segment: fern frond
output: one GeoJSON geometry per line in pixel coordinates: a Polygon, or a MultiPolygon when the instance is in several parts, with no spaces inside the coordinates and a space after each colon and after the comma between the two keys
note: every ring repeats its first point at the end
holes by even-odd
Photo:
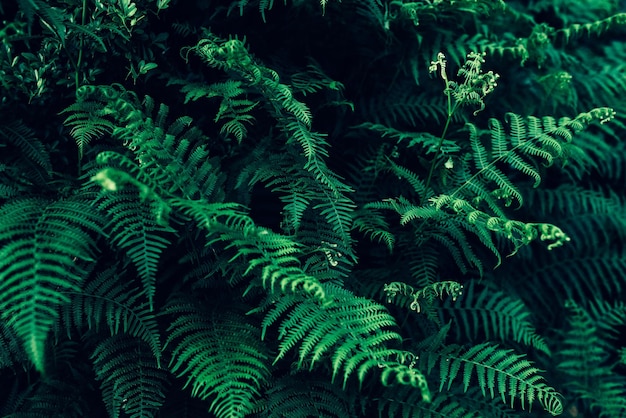
{"type": "Polygon", "coordinates": [[[28,359],[23,350],[20,340],[13,329],[3,320],[0,324],[0,369],[6,369],[13,368],[28,361],[28,359]]]}
{"type": "Polygon", "coordinates": [[[406,125],[416,127],[431,121],[436,123],[440,123],[446,119],[445,106],[445,102],[441,96],[436,96],[424,93],[419,93],[406,88],[397,88],[392,91],[372,98],[368,97],[368,101],[358,107],[367,113],[364,116],[366,120],[370,120],[377,124],[381,124],[387,127],[394,126],[404,126],[406,125]]]}
{"type": "MultiPolygon", "coordinates": [[[[499,197],[505,199],[508,204],[515,200],[521,208],[523,203],[522,196],[518,188],[509,178],[506,174],[497,167],[497,163],[506,162],[513,168],[533,178],[535,187],[539,185],[541,178],[539,173],[532,162],[542,162],[547,166],[551,165],[557,159],[565,157],[565,145],[572,141],[574,135],[581,131],[594,121],[603,123],[614,117],[615,113],[611,108],[598,108],[578,115],[575,119],[561,118],[557,123],[554,118],[547,117],[539,118],[531,116],[525,119],[518,115],[508,112],[506,116],[510,126],[509,138],[505,139],[505,131],[501,123],[495,119],[491,119],[489,123],[491,144],[491,157],[480,140],[481,133],[473,124],[467,123],[470,134],[470,142],[473,150],[474,166],[472,177],[466,180],[453,194],[458,194],[471,185],[474,178],[481,177],[496,184],[499,189],[497,193],[499,197]],[[513,148],[507,149],[506,145],[510,141],[513,148]]],[[[478,197],[482,199],[487,199],[488,195],[478,189],[474,190],[479,192],[478,197]]]]}
{"type": "Polygon", "coordinates": [[[44,349],[48,333],[58,316],[59,307],[69,302],[68,291],[78,291],[86,273],[83,265],[94,261],[94,240],[91,233],[103,234],[100,220],[89,205],[79,200],[62,200],[53,202],[37,199],[23,199],[8,203],[0,208],[0,295],[0,310],[2,318],[19,336],[30,359],[39,371],[44,372],[44,349]]]}
{"type": "Polygon", "coordinates": [[[291,85],[295,93],[302,93],[303,95],[315,93],[323,89],[327,89],[340,92],[344,90],[344,86],[341,82],[334,80],[324,73],[319,64],[312,60],[307,66],[305,71],[295,73],[291,75],[291,85]]]}
{"type": "Polygon", "coordinates": [[[35,136],[34,132],[21,121],[3,121],[0,125],[0,139],[13,144],[29,159],[49,174],[53,171],[49,153],[41,141],[35,136]]]}
{"type": "Polygon", "coordinates": [[[564,42],[566,44],[575,39],[585,36],[589,37],[594,36],[599,36],[615,28],[626,26],[626,13],[619,13],[609,17],[591,22],[582,24],[576,23],[571,25],[556,32],[556,36],[560,37],[564,42]]]}
{"type": "MultiPolygon", "coordinates": [[[[376,360],[386,363],[383,359],[391,352],[385,349],[385,345],[392,341],[398,341],[399,335],[391,329],[395,324],[394,318],[381,306],[369,300],[355,296],[349,292],[332,287],[328,292],[335,299],[332,303],[321,306],[309,300],[302,301],[294,306],[279,325],[279,349],[275,362],[285,357],[289,351],[299,346],[297,367],[301,369],[307,367],[310,371],[319,361],[328,360],[332,366],[332,380],[336,380],[343,368],[343,383],[345,387],[350,376],[358,370],[358,379],[361,384],[376,360]]],[[[391,378],[407,372],[396,369],[402,365],[390,362],[384,378],[391,378]]],[[[270,310],[269,315],[275,318],[278,316],[270,310]]],[[[268,321],[263,322],[269,326],[268,321]]]]}
{"type": "Polygon", "coordinates": [[[522,408],[531,410],[533,401],[538,400],[544,409],[553,415],[559,415],[564,410],[559,394],[552,388],[543,382],[543,378],[538,374],[540,370],[535,367],[526,359],[524,355],[514,354],[512,350],[503,349],[488,343],[475,345],[465,352],[443,352],[439,360],[440,378],[440,385],[439,390],[450,389],[454,381],[461,377],[463,383],[464,391],[468,389],[474,376],[477,380],[483,396],[495,397],[497,393],[505,404],[510,403],[512,407],[517,399],[520,403],[522,408]]]}
{"type": "Polygon", "coordinates": [[[167,236],[176,231],[169,227],[160,225],[155,218],[153,208],[144,202],[140,202],[136,190],[124,189],[113,193],[103,193],[94,204],[101,213],[109,214],[111,229],[110,235],[113,243],[126,253],[135,265],[143,284],[144,290],[152,311],[154,295],[156,291],[155,286],[158,261],[162,253],[171,243],[167,236]]]}
{"type": "Polygon", "coordinates": [[[134,418],[139,418],[155,416],[166,399],[166,388],[169,376],[166,370],[159,367],[150,349],[140,340],[124,334],[118,334],[99,341],[91,356],[96,377],[100,383],[103,399],[110,417],[118,417],[123,413],[134,418]]]}
{"type": "Polygon", "coordinates": [[[347,395],[339,386],[326,382],[318,380],[302,371],[295,374],[277,379],[274,386],[266,392],[266,406],[261,414],[262,417],[292,417],[296,418],[319,417],[344,417],[351,416],[351,409],[346,399],[347,395]]]}
{"type": "Polygon", "coordinates": [[[299,245],[287,237],[275,233],[267,229],[256,226],[251,219],[244,213],[239,205],[233,204],[209,204],[202,202],[172,199],[171,204],[196,221],[198,226],[206,230],[209,243],[225,242],[227,249],[234,248],[235,254],[229,261],[233,261],[244,257],[248,258],[247,268],[243,274],[245,276],[257,270],[260,274],[261,282],[263,287],[274,292],[279,290],[284,293],[295,292],[302,292],[320,302],[326,302],[325,291],[317,279],[305,273],[299,265],[298,259],[294,256],[299,252],[299,245]]]}
{"type": "Polygon", "coordinates": [[[224,82],[210,84],[198,83],[188,83],[184,80],[171,80],[169,84],[184,84],[180,91],[185,93],[185,103],[198,100],[201,98],[209,98],[219,97],[222,99],[214,119],[215,123],[225,119],[225,121],[220,130],[221,133],[233,135],[239,143],[247,136],[247,129],[246,125],[254,123],[255,117],[249,114],[259,103],[247,99],[247,92],[243,87],[243,82],[236,80],[228,80],[224,82]]]}
{"type": "Polygon", "coordinates": [[[569,312],[568,322],[570,327],[564,335],[563,346],[559,353],[560,361],[557,366],[561,371],[571,378],[574,383],[568,385],[573,392],[590,402],[591,409],[598,411],[598,416],[607,418],[620,415],[626,412],[625,392],[624,388],[625,380],[614,367],[611,359],[616,349],[615,345],[610,343],[610,336],[602,334],[615,332],[605,329],[624,324],[626,317],[626,309],[621,302],[612,307],[611,304],[601,302],[590,305],[590,309],[586,309],[572,300],[566,300],[565,305],[569,312]]]}
{"type": "MultiPolygon", "coordinates": [[[[296,142],[302,149],[305,162],[302,167],[312,175],[316,182],[311,184],[320,200],[314,208],[319,210],[332,227],[345,248],[350,248],[351,213],[355,206],[347,196],[351,190],[338,175],[329,169],[324,159],[328,156],[328,143],[325,135],[311,130],[312,114],[309,108],[303,103],[294,98],[292,89],[288,85],[281,83],[278,74],[274,71],[256,62],[242,41],[236,39],[222,40],[214,36],[207,36],[190,49],[210,66],[225,70],[242,78],[248,82],[250,88],[258,92],[267,102],[273,105],[268,109],[276,119],[279,127],[287,139],[287,145],[296,142]]],[[[353,256],[351,250],[349,255],[353,256]]]]}
{"type": "Polygon", "coordinates": [[[86,414],[89,410],[88,401],[82,397],[86,395],[84,390],[76,384],[76,380],[71,377],[57,375],[25,385],[19,385],[19,380],[14,378],[15,384],[6,402],[0,409],[0,413],[3,417],[30,418],[77,418],[86,414]],[[21,391],[17,392],[18,386],[22,386],[21,391]]]}
{"type": "Polygon", "coordinates": [[[81,334],[88,330],[98,332],[106,326],[111,336],[126,334],[141,340],[149,347],[159,368],[162,353],[162,349],[156,317],[142,293],[135,289],[131,288],[130,284],[121,279],[122,273],[118,273],[114,267],[103,271],[94,278],[89,280],[80,292],[65,292],[71,299],[70,303],[61,308],[58,334],[62,331],[60,327],[64,325],[67,334],[70,339],[75,329],[81,334]]]}
{"type": "Polygon", "coordinates": [[[80,158],[82,158],[85,148],[92,140],[97,139],[113,131],[114,124],[105,117],[109,114],[109,110],[102,107],[101,103],[93,101],[81,101],[65,108],[61,113],[71,113],[64,121],[64,125],[71,128],[70,134],[76,142],[80,158]]]}
{"type": "Polygon", "coordinates": [[[610,372],[607,367],[603,365],[608,358],[609,354],[603,346],[597,332],[597,327],[590,314],[572,300],[567,300],[565,306],[569,311],[569,316],[570,328],[565,336],[564,347],[558,352],[563,360],[559,363],[557,367],[569,375],[578,378],[587,379],[610,374],[610,372]]]}
{"type": "Polygon", "coordinates": [[[428,306],[433,304],[435,298],[443,298],[445,294],[449,295],[454,302],[462,293],[463,285],[455,281],[440,281],[428,285],[423,288],[418,290],[405,283],[399,282],[393,282],[384,285],[384,289],[389,303],[395,300],[398,295],[410,298],[409,308],[419,313],[423,310],[422,303],[428,306]]]}
{"type": "Polygon", "coordinates": [[[444,311],[454,319],[457,337],[464,335],[472,341],[476,340],[479,335],[487,340],[496,339],[503,341],[512,340],[535,348],[550,356],[550,350],[544,338],[539,335],[531,321],[531,312],[521,299],[510,296],[502,291],[495,291],[489,287],[477,291],[475,282],[471,280],[461,300],[453,305],[447,303],[439,309],[444,311]]]}
{"type": "Polygon", "coordinates": [[[390,228],[388,223],[381,214],[363,209],[355,211],[353,215],[353,227],[369,236],[371,239],[385,244],[389,251],[392,252],[395,244],[395,237],[392,232],[389,231],[390,228]]]}
{"type": "Polygon", "coordinates": [[[218,198],[220,191],[216,189],[223,179],[216,165],[217,161],[209,156],[201,130],[193,126],[189,127],[192,118],[180,117],[168,126],[167,121],[169,108],[163,104],[159,105],[155,115],[151,115],[156,106],[153,99],[145,96],[143,105],[134,93],[125,90],[118,86],[84,86],[80,89],[77,103],[64,110],[72,113],[66,120],[66,124],[72,125],[76,119],[77,129],[85,129],[89,133],[93,125],[91,119],[84,120],[84,112],[86,108],[97,115],[96,119],[109,129],[113,138],[120,140],[136,156],[134,162],[127,156],[111,151],[104,152],[98,157],[101,164],[117,164],[129,170],[132,177],[137,177],[141,183],[149,184],[154,191],[166,194],[178,194],[191,198],[203,197],[208,199],[218,198]]]}
{"type": "Polygon", "coordinates": [[[231,312],[221,313],[208,311],[197,304],[183,300],[175,300],[166,307],[165,313],[175,316],[168,329],[169,334],[166,347],[172,346],[170,367],[173,373],[186,378],[186,386],[190,386],[193,396],[205,400],[211,400],[209,410],[218,417],[244,417],[253,410],[255,400],[261,396],[261,392],[269,377],[269,357],[260,341],[258,328],[244,320],[241,316],[231,312]]]}

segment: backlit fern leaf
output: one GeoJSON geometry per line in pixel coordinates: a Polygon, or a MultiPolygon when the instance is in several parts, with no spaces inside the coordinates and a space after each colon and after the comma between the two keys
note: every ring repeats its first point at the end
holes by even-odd
{"type": "MultiPolygon", "coordinates": [[[[511,168],[522,172],[533,178],[535,187],[539,185],[541,177],[536,166],[539,162],[549,166],[557,159],[565,158],[565,148],[572,140],[575,134],[586,128],[592,121],[606,122],[615,115],[611,108],[598,108],[585,113],[581,113],[574,119],[562,118],[557,122],[554,118],[548,117],[540,118],[532,116],[525,118],[512,113],[507,113],[506,118],[510,126],[510,133],[507,135],[501,123],[495,119],[491,119],[489,123],[490,141],[490,157],[480,138],[483,134],[472,124],[467,124],[470,134],[470,141],[473,150],[474,168],[471,172],[471,177],[461,184],[454,194],[461,194],[471,180],[480,176],[486,180],[494,183],[499,187],[497,191],[499,198],[505,199],[507,205],[516,200],[521,207],[523,203],[522,196],[518,188],[497,165],[501,163],[507,163],[511,168]],[[513,145],[509,150],[505,144],[509,142],[513,145]]],[[[480,199],[488,199],[487,190],[474,189],[480,199]]]]}
{"type": "Polygon", "coordinates": [[[71,105],[64,109],[62,113],[71,113],[65,118],[64,125],[70,127],[70,134],[77,143],[79,157],[82,158],[85,148],[92,140],[101,138],[105,134],[112,132],[114,125],[111,121],[104,117],[110,113],[108,109],[102,107],[101,103],[94,101],[87,101],[81,100],[80,102],[71,105]]]}

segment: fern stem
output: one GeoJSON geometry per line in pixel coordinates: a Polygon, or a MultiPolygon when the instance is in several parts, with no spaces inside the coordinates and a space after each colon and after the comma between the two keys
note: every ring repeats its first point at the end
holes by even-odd
{"type": "Polygon", "coordinates": [[[449,90],[448,82],[446,79],[446,88],[445,90],[447,98],[447,118],[441,135],[439,140],[435,154],[431,163],[428,175],[423,193],[420,199],[420,204],[424,204],[432,179],[437,160],[438,160],[441,149],[452,119],[452,117],[458,106],[458,102],[452,107],[451,94],[449,90]]]}
{"type": "MultiPolygon", "coordinates": [[[[75,73],[75,83],[76,91],[80,87],[79,78],[79,74],[82,61],[82,56],[83,52],[84,40],[82,36],[80,39],[80,45],[76,64],[75,73]]],[[[87,0],[83,0],[82,5],[81,25],[84,26],[86,21],[87,0]]]]}

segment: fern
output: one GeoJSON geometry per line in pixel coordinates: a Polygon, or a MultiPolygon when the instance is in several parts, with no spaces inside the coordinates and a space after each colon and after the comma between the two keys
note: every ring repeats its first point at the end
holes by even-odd
{"type": "Polygon", "coordinates": [[[614,28],[626,25],[626,13],[619,13],[601,20],[597,20],[593,22],[581,24],[576,23],[557,32],[557,36],[561,36],[565,43],[569,43],[573,39],[584,36],[590,37],[591,35],[598,36],[614,28]]]}
{"type": "Polygon", "coordinates": [[[58,316],[59,307],[69,302],[68,291],[78,291],[86,273],[85,266],[95,259],[94,241],[90,234],[102,234],[102,227],[99,217],[93,213],[89,205],[78,199],[70,200],[48,201],[33,198],[19,200],[6,204],[0,208],[0,287],[0,305],[1,317],[18,335],[30,360],[40,372],[44,372],[44,357],[47,335],[58,316]]]}
{"type": "Polygon", "coordinates": [[[458,377],[462,379],[464,391],[470,387],[472,379],[475,375],[483,396],[489,396],[493,398],[498,394],[504,403],[514,404],[516,400],[520,402],[522,408],[531,410],[533,401],[538,400],[544,409],[553,415],[559,415],[563,410],[562,402],[558,393],[543,382],[538,369],[525,359],[523,355],[513,354],[512,350],[503,349],[486,343],[473,346],[464,352],[449,346],[438,355],[440,382],[439,390],[450,389],[458,377]]]}
{"type": "MultiPolygon", "coordinates": [[[[530,117],[525,121],[518,115],[507,113],[510,125],[510,136],[506,139],[504,129],[498,120],[490,118],[491,151],[490,155],[480,140],[480,133],[474,125],[469,124],[470,134],[470,140],[473,150],[475,172],[454,194],[460,193],[475,178],[479,176],[498,185],[498,198],[506,200],[507,204],[516,199],[520,207],[523,203],[521,194],[517,188],[497,166],[499,162],[507,163],[510,167],[523,173],[533,178],[535,187],[539,185],[541,176],[535,167],[523,158],[540,158],[547,166],[552,165],[555,160],[564,156],[564,147],[572,140],[574,135],[595,120],[603,123],[611,119],[614,115],[613,109],[599,108],[586,113],[582,113],[573,119],[564,118],[557,123],[553,118],[542,118],[530,117]],[[506,145],[510,141],[512,148],[506,145]]],[[[479,192],[479,197],[487,198],[488,192],[479,192]]],[[[478,191],[475,186],[473,191],[478,191]]]]}
{"type": "Polygon", "coordinates": [[[345,247],[350,247],[351,212],[354,208],[353,202],[345,195],[352,190],[334,173],[328,168],[324,160],[328,155],[328,144],[324,135],[310,130],[312,115],[310,109],[303,103],[294,98],[291,88],[287,85],[280,83],[276,72],[256,62],[248,52],[243,42],[237,39],[221,40],[214,36],[208,36],[191,49],[210,66],[230,72],[245,80],[269,102],[274,104],[269,109],[279,122],[278,127],[288,136],[287,145],[295,141],[301,146],[305,161],[302,167],[316,179],[316,189],[321,201],[315,206],[333,227],[334,232],[345,247]]]}
{"type": "Polygon", "coordinates": [[[248,113],[257,106],[259,102],[254,102],[246,98],[246,91],[243,87],[241,81],[229,80],[225,82],[208,85],[201,83],[188,83],[183,80],[172,80],[169,84],[184,84],[180,91],[185,93],[185,103],[205,98],[221,97],[221,102],[213,122],[225,121],[219,133],[233,135],[239,144],[247,135],[248,129],[246,125],[254,123],[255,118],[248,113]]]}
{"type": "Polygon", "coordinates": [[[476,291],[477,285],[473,280],[467,287],[461,300],[453,305],[446,303],[440,310],[454,318],[457,337],[466,336],[472,341],[476,341],[479,335],[487,340],[497,339],[501,341],[506,341],[510,339],[518,343],[533,347],[548,355],[552,354],[544,338],[538,334],[530,319],[531,314],[522,300],[508,295],[501,291],[495,291],[489,287],[476,291]]]}
{"type": "Polygon", "coordinates": [[[290,84],[294,93],[300,93],[304,95],[311,94],[325,89],[342,93],[345,87],[342,83],[329,77],[317,62],[311,61],[307,66],[305,71],[295,73],[291,75],[291,82],[290,84]]]}
{"type": "Polygon", "coordinates": [[[56,331],[58,339],[64,328],[69,339],[76,332],[83,334],[87,330],[99,333],[103,327],[107,327],[111,337],[123,334],[139,339],[148,346],[155,360],[157,367],[161,367],[162,346],[156,319],[144,297],[139,291],[130,287],[128,283],[124,283],[119,279],[125,272],[117,272],[115,267],[101,272],[96,278],[88,281],[80,292],[66,292],[67,296],[71,297],[70,303],[62,306],[56,331]]]}
{"type": "Polygon", "coordinates": [[[0,322],[0,369],[5,369],[14,368],[19,364],[29,361],[22,348],[21,343],[14,331],[14,330],[7,326],[6,322],[0,322]]]}
{"type": "Polygon", "coordinates": [[[191,386],[192,395],[201,399],[211,400],[209,410],[218,417],[243,417],[252,411],[255,399],[259,398],[269,376],[268,355],[260,344],[258,329],[244,322],[241,317],[234,313],[205,312],[199,305],[187,300],[173,300],[165,310],[167,314],[175,316],[168,330],[169,334],[166,347],[172,346],[170,367],[172,372],[187,379],[186,386],[191,386]]]}
{"type": "Polygon", "coordinates": [[[353,216],[353,227],[369,236],[371,239],[385,244],[389,251],[392,252],[395,244],[395,237],[389,230],[389,225],[382,215],[375,212],[363,210],[356,210],[353,216]]]}
{"type": "Polygon", "coordinates": [[[98,343],[91,356],[93,361],[96,378],[100,383],[104,402],[111,417],[119,417],[123,414],[135,418],[153,417],[163,404],[166,396],[166,386],[168,379],[168,373],[158,366],[150,349],[142,341],[128,335],[118,334],[106,338],[98,343]]]}
{"type": "Polygon", "coordinates": [[[0,88],[0,331],[0,416],[13,417],[279,417],[542,417],[552,413],[613,418],[625,415],[625,351],[620,335],[625,326],[624,288],[624,135],[626,47],[622,39],[624,12],[622,1],[378,0],[313,1],[235,0],[220,2],[19,0],[12,6],[0,1],[0,88]]]}
{"type": "Polygon", "coordinates": [[[8,417],[42,418],[47,417],[56,418],[84,416],[88,408],[86,400],[80,398],[84,395],[76,386],[74,381],[67,379],[67,376],[56,376],[45,381],[29,383],[20,393],[16,393],[20,383],[14,379],[16,384],[11,388],[11,392],[3,410],[0,410],[3,416],[8,417]]]}
{"type": "Polygon", "coordinates": [[[44,145],[35,135],[33,131],[20,121],[12,121],[8,122],[3,122],[0,128],[0,138],[7,142],[11,143],[19,149],[21,153],[35,164],[47,174],[51,174],[52,170],[52,166],[49,154],[44,145]]]}
{"type": "Polygon", "coordinates": [[[104,117],[109,113],[108,109],[102,107],[98,102],[92,101],[85,101],[81,96],[82,91],[78,90],[77,95],[80,102],[65,108],[63,112],[72,113],[65,119],[65,125],[71,128],[70,133],[77,143],[79,157],[82,158],[85,148],[92,140],[101,138],[104,135],[111,132],[115,125],[104,117]]]}
{"type": "MultiPolygon", "coordinates": [[[[303,301],[294,305],[279,326],[279,348],[275,362],[285,357],[289,351],[299,346],[297,357],[297,368],[312,370],[318,362],[323,360],[329,362],[332,368],[332,382],[343,373],[343,387],[345,388],[351,375],[356,374],[360,385],[364,383],[366,375],[375,368],[383,369],[379,378],[384,385],[398,384],[411,386],[419,390],[423,400],[429,401],[430,395],[425,378],[419,370],[406,365],[407,359],[414,358],[412,354],[386,347],[390,342],[399,341],[399,335],[391,329],[395,324],[394,319],[378,305],[366,299],[357,297],[344,290],[331,287],[326,294],[333,297],[333,303],[321,306],[309,301],[303,301]]],[[[268,317],[264,322],[264,329],[273,324],[271,319],[279,316],[273,309],[268,312],[268,317]]],[[[284,306],[277,309],[285,310],[284,306]]]]}
{"type": "Polygon", "coordinates": [[[128,190],[121,190],[116,193],[104,193],[94,204],[100,212],[109,215],[111,228],[110,234],[112,242],[121,250],[125,251],[128,256],[133,262],[143,283],[144,291],[148,299],[151,311],[153,308],[153,300],[156,292],[155,285],[158,261],[162,252],[172,243],[166,236],[176,231],[173,228],[161,225],[155,220],[154,209],[144,203],[138,202],[138,193],[128,190]]]}
{"type": "Polygon", "coordinates": [[[115,161],[130,169],[131,173],[136,176],[141,173],[140,181],[150,178],[149,184],[155,189],[168,194],[179,193],[191,198],[201,197],[219,197],[216,187],[222,180],[215,165],[215,160],[208,158],[208,152],[201,142],[204,137],[197,128],[189,126],[191,119],[187,117],[179,118],[169,125],[165,124],[170,109],[164,105],[159,105],[156,115],[152,115],[155,104],[151,97],[146,97],[143,106],[137,97],[118,86],[85,87],[80,88],[79,101],[63,111],[72,113],[64,122],[80,132],[91,132],[93,126],[106,125],[111,131],[111,135],[135,153],[135,161],[130,161],[126,156],[113,152],[103,153],[99,160],[111,164],[115,161]],[[91,109],[89,114],[84,114],[85,109],[91,109]],[[110,120],[101,116],[109,116],[110,120]]]}
{"type": "Polygon", "coordinates": [[[387,296],[387,302],[392,302],[398,295],[410,298],[409,309],[419,313],[423,310],[422,303],[428,307],[433,304],[435,298],[439,297],[443,300],[444,294],[448,294],[454,302],[462,293],[463,285],[454,281],[442,281],[430,284],[421,289],[417,290],[411,286],[401,282],[393,282],[385,285],[384,290],[387,296]]]}
{"type": "Polygon", "coordinates": [[[614,309],[605,305],[596,305],[592,314],[572,300],[568,300],[565,307],[570,311],[569,320],[570,328],[564,337],[564,345],[560,353],[562,359],[558,364],[558,368],[568,376],[575,380],[573,384],[568,385],[573,392],[590,401],[592,409],[599,410],[599,417],[608,417],[619,416],[626,411],[626,403],[624,399],[624,379],[616,373],[615,369],[611,367],[610,356],[615,348],[608,344],[606,339],[602,338],[598,328],[600,326],[609,328],[615,325],[600,316],[605,314],[620,324],[624,324],[624,306],[618,306],[614,309]]]}
{"type": "Polygon", "coordinates": [[[455,153],[459,151],[460,147],[453,140],[447,139],[440,141],[440,138],[433,135],[427,132],[421,132],[417,133],[411,132],[404,132],[393,129],[380,124],[365,123],[354,127],[359,128],[367,129],[375,132],[379,132],[383,138],[388,137],[397,140],[397,143],[406,143],[407,148],[418,146],[423,147],[426,154],[442,152],[444,154],[455,153]]]}
{"type": "Polygon", "coordinates": [[[324,381],[318,380],[304,372],[300,372],[294,376],[286,376],[276,380],[276,385],[266,392],[267,406],[261,415],[263,417],[314,417],[338,417],[351,416],[351,409],[346,401],[346,394],[337,386],[324,381]]]}
{"type": "Polygon", "coordinates": [[[262,286],[272,292],[295,293],[302,293],[310,297],[318,303],[323,303],[327,301],[324,289],[317,279],[307,274],[299,267],[296,255],[300,252],[298,244],[288,238],[272,232],[265,228],[258,227],[243,213],[238,205],[232,204],[207,204],[203,202],[193,202],[182,200],[173,200],[171,204],[196,221],[199,227],[206,230],[209,244],[225,242],[227,249],[235,247],[235,253],[227,262],[232,263],[235,259],[248,258],[247,267],[243,273],[244,277],[254,272],[260,276],[262,286]]]}

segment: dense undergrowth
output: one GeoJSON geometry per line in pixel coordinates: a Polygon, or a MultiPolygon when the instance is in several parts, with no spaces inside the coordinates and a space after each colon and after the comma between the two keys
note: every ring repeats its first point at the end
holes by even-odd
{"type": "Polygon", "coordinates": [[[626,415],[625,280],[625,178],[626,6],[618,1],[386,0],[187,1],[165,0],[18,0],[1,3],[0,45],[0,388],[0,417],[488,417],[549,416],[618,418],[626,415]]]}

